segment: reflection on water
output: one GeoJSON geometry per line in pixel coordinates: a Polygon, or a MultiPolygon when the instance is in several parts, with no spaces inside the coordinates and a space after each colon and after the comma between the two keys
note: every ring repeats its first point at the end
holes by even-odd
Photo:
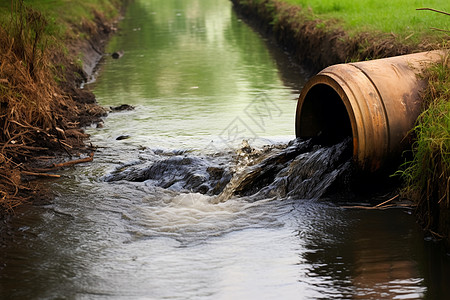
{"type": "MultiPolygon", "coordinates": [[[[223,148],[223,144],[233,147],[241,143],[242,139],[292,138],[294,134],[294,114],[299,91],[305,80],[302,69],[297,69],[296,83],[289,82],[289,88],[283,84],[281,74],[291,74],[295,72],[280,72],[261,38],[236,17],[227,1],[214,0],[210,1],[155,1],[137,1],[129,7],[128,15],[133,17],[123,19],[122,29],[117,37],[112,40],[109,46],[109,51],[123,50],[125,54],[120,60],[107,59],[94,88],[99,101],[112,106],[125,103],[138,106],[136,110],[123,115],[110,115],[102,137],[114,138],[121,134],[131,135],[130,143],[162,147],[199,149],[210,148],[223,148]]],[[[279,51],[272,50],[274,54],[279,55],[279,51]]]]}
{"type": "Polygon", "coordinates": [[[107,181],[111,174],[124,172],[155,161],[160,161],[160,179],[164,179],[165,162],[183,161],[184,156],[197,163],[181,168],[197,179],[219,173],[224,177],[236,167],[237,147],[245,139],[255,148],[267,143],[274,147],[293,138],[295,100],[305,79],[290,69],[276,69],[284,64],[274,60],[280,53],[273,49],[269,51],[261,38],[237,18],[228,0],[136,0],[131,3],[118,35],[111,42],[109,51],[124,50],[124,56],[118,60],[106,59],[97,82],[92,86],[101,104],[110,107],[125,103],[137,106],[134,111],[114,112],[106,119],[104,128],[89,128],[93,144],[99,146],[93,163],[66,169],[61,180],[49,182],[56,194],[56,200],[41,206],[21,209],[6,228],[0,252],[0,299],[353,299],[444,299],[449,297],[450,261],[434,244],[424,242],[420,230],[410,215],[401,210],[371,211],[344,209],[332,199],[310,199],[306,197],[279,195],[275,198],[263,197],[257,201],[234,194],[229,200],[215,204],[213,191],[208,195],[193,191],[177,189],[177,182],[155,184],[155,179],[107,181]],[[127,134],[130,139],[116,140],[118,136],[127,134]],[[288,79],[298,77],[298,82],[288,79]]]}

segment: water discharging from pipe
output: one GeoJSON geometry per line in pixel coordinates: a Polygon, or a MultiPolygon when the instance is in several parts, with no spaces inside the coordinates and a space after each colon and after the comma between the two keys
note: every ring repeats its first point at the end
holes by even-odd
{"type": "Polygon", "coordinates": [[[285,145],[274,145],[258,150],[253,148],[246,142],[237,152],[231,164],[225,164],[221,158],[204,156],[197,156],[187,153],[169,153],[157,155],[153,152],[146,156],[147,160],[136,163],[131,166],[121,166],[103,178],[106,182],[112,182],[121,180],[139,182],[145,181],[152,185],[179,192],[204,194],[212,196],[211,203],[217,203],[224,202],[234,196],[245,197],[255,200],[270,198],[282,198],[313,199],[321,197],[334,188],[343,190],[342,184],[351,174],[351,139],[347,138],[343,141],[334,145],[326,146],[315,145],[312,140],[303,141],[298,138],[285,145]]]}

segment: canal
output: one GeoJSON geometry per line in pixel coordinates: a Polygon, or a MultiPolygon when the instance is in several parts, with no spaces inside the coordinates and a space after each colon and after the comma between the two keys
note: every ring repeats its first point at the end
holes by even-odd
{"type": "MultiPolygon", "coordinates": [[[[112,111],[101,126],[86,128],[96,149],[94,162],[63,170],[62,178],[46,183],[55,193],[55,200],[39,206],[25,206],[18,210],[8,225],[0,254],[0,299],[442,299],[450,297],[450,258],[439,245],[425,238],[409,209],[369,210],[343,208],[349,202],[317,194],[279,193],[231,195],[218,201],[218,196],[235,173],[241,172],[253,160],[252,153],[280,153],[295,136],[294,129],[296,101],[303,85],[311,75],[237,16],[229,0],[136,0],[131,2],[118,31],[108,45],[108,52],[123,51],[124,56],[116,60],[108,56],[102,61],[95,82],[89,84],[101,105],[113,108],[127,103],[135,109],[112,111]]],[[[314,158],[329,150],[307,148],[314,158]]],[[[355,203],[361,205],[374,200],[369,197],[355,203]]]]}

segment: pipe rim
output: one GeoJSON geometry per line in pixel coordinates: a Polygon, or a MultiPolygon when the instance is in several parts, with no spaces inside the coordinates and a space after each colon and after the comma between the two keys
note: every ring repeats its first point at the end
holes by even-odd
{"type": "Polygon", "coordinates": [[[345,107],[349,118],[352,131],[353,149],[353,156],[354,160],[357,160],[359,147],[359,136],[355,113],[351,105],[346,93],[340,84],[333,78],[329,76],[330,75],[322,71],[307,82],[304,87],[303,87],[298,100],[296,111],[295,127],[296,137],[300,137],[301,117],[302,108],[305,102],[306,97],[310,90],[317,86],[322,85],[326,85],[332,88],[337,95],[338,95],[345,107]]]}
{"type": "Polygon", "coordinates": [[[301,134],[302,117],[303,107],[307,101],[309,92],[319,85],[324,85],[331,88],[344,106],[350,123],[353,142],[353,160],[361,170],[372,172],[381,168],[383,159],[386,155],[389,135],[385,111],[381,98],[377,90],[365,75],[355,71],[354,67],[347,64],[341,64],[326,68],[310,80],[302,90],[298,102],[296,116],[296,137],[306,137],[301,134]]]}

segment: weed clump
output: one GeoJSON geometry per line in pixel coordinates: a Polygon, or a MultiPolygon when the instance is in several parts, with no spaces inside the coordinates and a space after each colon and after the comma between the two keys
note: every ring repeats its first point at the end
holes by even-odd
{"type": "Polygon", "coordinates": [[[418,217],[425,229],[439,237],[446,235],[450,241],[450,216],[445,216],[450,210],[450,84],[449,54],[447,54],[442,61],[429,68],[425,75],[428,82],[428,87],[424,93],[423,98],[427,109],[419,116],[414,131],[417,139],[413,145],[413,159],[407,164],[407,168],[401,173],[406,182],[405,195],[416,200],[418,217]]]}
{"type": "Polygon", "coordinates": [[[21,192],[29,189],[21,180],[25,168],[24,164],[38,154],[51,150],[71,147],[66,140],[65,130],[76,127],[76,124],[70,124],[65,116],[69,112],[77,114],[74,107],[68,103],[72,100],[63,93],[54,79],[49,58],[50,49],[49,45],[50,37],[46,34],[47,22],[44,16],[39,12],[23,5],[22,0],[13,3],[10,19],[0,24],[0,126],[2,130],[0,134],[0,209],[9,210],[26,200],[21,192]]]}

